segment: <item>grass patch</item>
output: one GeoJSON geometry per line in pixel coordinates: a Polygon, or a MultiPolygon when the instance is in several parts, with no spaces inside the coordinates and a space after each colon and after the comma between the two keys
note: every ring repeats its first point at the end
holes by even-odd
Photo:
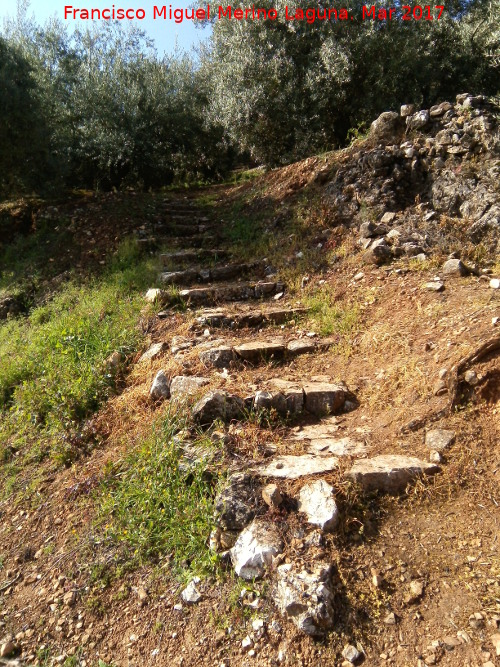
{"type": "MultiPolygon", "coordinates": [[[[179,417],[168,415],[161,423],[155,426],[150,437],[106,478],[101,499],[100,520],[109,539],[118,546],[125,547],[134,563],[155,562],[166,559],[173,566],[177,575],[186,575],[187,571],[203,574],[214,570],[215,556],[208,548],[208,539],[213,523],[213,502],[214,490],[211,475],[207,474],[206,463],[191,464],[188,468],[180,465],[182,454],[176,434],[183,425],[179,417]]],[[[199,448],[213,449],[214,445],[207,436],[200,435],[194,444],[199,448]]]]}
{"type": "Polygon", "coordinates": [[[360,326],[360,309],[358,304],[352,304],[342,305],[335,303],[335,295],[331,292],[329,288],[323,288],[310,295],[306,295],[303,300],[304,306],[309,309],[308,318],[314,323],[316,332],[323,336],[328,336],[336,334],[348,338],[359,330],[360,326]]]}
{"type": "Polygon", "coordinates": [[[101,405],[103,401],[119,387],[122,368],[111,368],[105,361],[113,351],[121,352],[123,360],[139,346],[142,334],[137,325],[143,303],[142,294],[154,276],[154,263],[144,257],[135,243],[125,242],[98,280],[92,279],[80,284],[74,280],[62,285],[59,292],[50,302],[31,311],[28,317],[9,320],[0,326],[0,449],[0,460],[8,460],[11,451],[28,454],[38,462],[51,453],[62,463],[68,463],[73,447],[68,434],[74,434],[86,418],[101,405]]]}

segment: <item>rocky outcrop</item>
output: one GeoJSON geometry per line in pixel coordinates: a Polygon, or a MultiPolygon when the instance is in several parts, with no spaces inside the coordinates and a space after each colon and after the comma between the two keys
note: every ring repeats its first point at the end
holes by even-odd
{"type": "Polygon", "coordinates": [[[384,113],[372,124],[371,136],[377,145],[356,153],[336,172],[335,179],[325,187],[325,200],[333,209],[338,220],[349,226],[360,226],[360,243],[364,249],[366,262],[378,264],[391,260],[391,256],[418,256],[435,248],[450,253],[454,235],[443,235],[439,215],[461,218],[467,223],[461,227],[472,243],[485,242],[492,252],[500,250],[500,213],[498,183],[500,175],[498,160],[500,153],[500,135],[498,123],[498,108],[482,96],[458,95],[455,103],[445,102],[427,109],[409,111],[412,105],[403,105],[400,116],[395,112],[384,113]],[[374,220],[366,221],[367,207],[374,213],[379,212],[380,222],[385,211],[395,215],[385,230],[374,220]],[[380,242],[385,239],[389,248],[380,242]]]}

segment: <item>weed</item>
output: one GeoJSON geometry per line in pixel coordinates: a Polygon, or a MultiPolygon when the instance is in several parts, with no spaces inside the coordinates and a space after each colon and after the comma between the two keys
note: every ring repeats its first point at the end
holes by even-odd
{"type": "Polygon", "coordinates": [[[48,666],[50,661],[50,656],[51,652],[49,647],[42,647],[44,648],[39,648],[36,653],[37,658],[38,660],[38,664],[42,667],[48,666]]]}
{"type": "Polygon", "coordinates": [[[77,667],[81,665],[82,655],[82,651],[80,648],[76,653],[66,658],[63,663],[63,667],[77,667]]]}
{"type": "Polygon", "coordinates": [[[319,334],[326,336],[337,334],[348,338],[359,330],[360,324],[360,311],[359,307],[356,303],[343,306],[335,303],[335,295],[328,289],[321,289],[304,298],[304,305],[309,309],[308,316],[314,323],[319,334]]]}
{"type": "MultiPolygon", "coordinates": [[[[207,542],[212,523],[213,505],[213,489],[203,463],[191,465],[187,468],[180,466],[182,453],[174,437],[182,425],[178,416],[167,415],[163,422],[155,427],[151,436],[124,461],[120,471],[107,480],[102,490],[100,518],[108,538],[116,544],[127,545],[131,559],[138,564],[170,555],[178,573],[185,572],[187,566],[193,571],[203,573],[214,569],[214,556],[208,551],[207,542]]],[[[213,446],[206,436],[200,436],[194,444],[200,448],[213,446]]]]}

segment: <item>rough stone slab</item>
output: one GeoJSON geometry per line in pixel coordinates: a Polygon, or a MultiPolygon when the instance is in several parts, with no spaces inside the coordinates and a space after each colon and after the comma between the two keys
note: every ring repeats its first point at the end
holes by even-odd
{"type": "Polygon", "coordinates": [[[257,409],[269,409],[273,408],[280,414],[297,414],[303,411],[304,403],[304,396],[302,387],[294,383],[279,379],[273,379],[270,383],[270,391],[260,391],[256,393],[253,406],[257,409]]]}
{"type": "Polygon", "coordinates": [[[339,462],[337,457],[323,457],[306,454],[301,456],[285,455],[277,457],[270,462],[262,465],[254,470],[259,476],[263,477],[297,479],[305,476],[329,472],[336,469],[338,466],[339,462]]]}
{"type": "Polygon", "coordinates": [[[160,370],[155,377],[150,390],[150,397],[154,400],[166,399],[170,398],[170,384],[168,378],[163,370],[160,370]]]}
{"type": "Polygon", "coordinates": [[[332,584],[331,580],[333,567],[327,563],[315,563],[308,568],[301,569],[297,564],[281,564],[277,569],[277,580],[275,601],[281,613],[293,621],[300,631],[312,636],[320,635],[333,627],[334,617],[332,584]]]}
{"type": "Polygon", "coordinates": [[[154,360],[160,356],[164,350],[168,347],[167,343],[163,342],[152,344],[149,349],[139,358],[138,363],[143,363],[147,361],[151,361],[154,360]]]}
{"type": "Polygon", "coordinates": [[[237,283],[218,287],[204,287],[180,290],[180,297],[194,303],[208,303],[215,302],[219,300],[243,300],[255,298],[255,286],[250,283],[237,283]]]}
{"type": "Polygon", "coordinates": [[[309,339],[299,339],[290,341],[287,345],[287,352],[293,355],[296,355],[314,352],[317,347],[316,343],[309,339]]]}
{"type": "Polygon", "coordinates": [[[382,455],[377,457],[357,461],[348,473],[348,477],[359,484],[366,490],[378,490],[390,493],[397,493],[405,490],[407,484],[422,475],[431,475],[437,473],[440,469],[438,465],[420,460],[418,458],[398,455],[382,455]]]}
{"type": "Polygon", "coordinates": [[[302,488],[299,495],[299,503],[298,507],[299,511],[304,512],[307,516],[308,523],[319,526],[322,531],[332,531],[337,526],[339,519],[339,511],[333,495],[333,487],[323,480],[319,479],[305,485],[302,488]]]}
{"type": "Polygon", "coordinates": [[[335,414],[341,410],[346,400],[346,388],[342,385],[319,382],[311,382],[303,385],[303,389],[305,396],[305,410],[317,416],[323,416],[329,414],[335,414]]]}
{"type": "Polygon", "coordinates": [[[244,414],[245,408],[245,404],[243,400],[224,391],[211,391],[204,396],[193,406],[192,413],[193,418],[201,425],[209,425],[219,419],[226,422],[239,418],[244,414]]]}
{"type": "Polygon", "coordinates": [[[283,292],[284,288],[283,283],[268,281],[260,281],[255,286],[255,297],[260,298],[266,296],[274,295],[283,292]]]}
{"type": "Polygon", "coordinates": [[[266,568],[270,566],[274,557],[281,553],[283,549],[283,544],[278,532],[274,526],[266,524],[260,521],[254,521],[251,525],[244,529],[238,538],[234,546],[230,551],[231,558],[236,574],[246,580],[251,580],[262,577],[266,568]]]}
{"type": "Polygon", "coordinates": [[[364,443],[356,441],[349,437],[339,438],[334,438],[326,436],[328,437],[314,438],[309,441],[308,449],[311,453],[321,455],[332,454],[336,456],[360,456],[366,454],[368,450],[364,443]]]}
{"type": "Polygon", "coordinates": [[[455,440],[456,435],[454,431],[443,429],[434,429],[426,432],[425,441],[426,446],[431,450],[439,452],[443,452],[451,446],[455,440]]]}
{"type": "Polygon", "coordinates": [[[247,361],[255,362],[265,358],[282,355],[285,351],[285,347],[282,343],[259,341],[244,343],[235,347],[235,352],[243,359],[247,361]]]}
{"type": "Polygon", "coordinates": [[[165,272],[160,275],[160,280],[163,284],[170,285],[179,285],[185,283],[189,283],[195,281],[199,278],[199,274],[197,269],[186,269],[179,271],[165,272]]]}
{"type": "Polygon", "coordinates": [[[198,393],[201,388],[209,383],[209,379],[204,377],[190,376],[176,376],[171,380],[170,387],[170,393],[172,398],[191,395],[198,393]]]}
{"type": "Polygon", "coordinates": [[[237,356],[233,348],[229,346],[222,346],[206,350],[199,353],[200,360],[205,366],[209,367],[211,366],[217,368],[229,368],[230,364],[236,360],[237,356]]]}
{"type": "Polygon", "coordinates": [[[339,421],[337,417],[334,416],[323,419],[317,423],[302,426],[299,431],[295,432],[293,436],[293,440],[302,440],[306,439],[310,440],[327,437],[334,437],[338,434],[339,428],[339,421]]]}

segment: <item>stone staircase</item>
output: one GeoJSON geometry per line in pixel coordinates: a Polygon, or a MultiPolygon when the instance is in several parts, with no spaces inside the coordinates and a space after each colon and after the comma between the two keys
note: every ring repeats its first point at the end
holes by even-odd
{"type": "MultiPolygon", "coordinates": [[[[296,428],[286,436],[281,450],[260,461],[247,461],[239,472],[233,474],[216,501],[218,512],[210,545],[224,558],[229,558],[240,578],[251,579],[263,576],[267,568],[283,552],[284,546],[275,525],[258,518],[266,507],[279,507],[281,495],[278,484],[290,480],[303,480],[297,506],[305,515],[312,532],[310,536],[335,530],[339,519],[334,490],[322,476],[341,470],[345,481],[351,481],[367,492],[401,493],[415,479],[438,472],[438,463],[390,453],[371,457],[369,448],[361,432],[339,434],[337,416],[355,411],[359,404],[346,385],[324,376],[286,380],[276,376],[258,379],[257,386],[240,395],[220,388],[221,373],[271,363],[290,363],[301,354],[323,354],[335,341],[296,333],[274,336],[252,335],[209,340],[211,329],[229,330],[260,329],[297,321],[307,313],[305,308],[288,302],[285,285],[274,276],[266,276],[266,261],[237,263],[220,250],[215,227],[194,205],[169,201],[162,208],[161,232],[176,249],[159,255],[161,264],[169,269],[159,275],[159,287],[149,290],[145,299],[167,306],[180,299],[189,307],[184,316],[191,319],[190,330],[192,337],[155,344],[141,359],[147,361],[165,354],[177,355],[194,354],[205,370],[203,375],[179,375],[171,378],[163,369],[156,374],[150,392],[153,401],[183,401],[190,412],[194,428],[212,431],[235,420],[244,423],[253,414],[275,414],[292,421],[296,428]],[[192,240],[200,240],[200,249],[192,240]]],[[[318,636],[332,626],[332,563],[312,562],[307,565],[281,565],[276,569],[277,605],[303,632],[318,636]],[[315,594],[304,596],[305,589],[315,594]]],[[[187,456],[183,465],[189,466],[207,455],[193,450],[193,443],[188,439],[179,444],[187,456]]]]}

